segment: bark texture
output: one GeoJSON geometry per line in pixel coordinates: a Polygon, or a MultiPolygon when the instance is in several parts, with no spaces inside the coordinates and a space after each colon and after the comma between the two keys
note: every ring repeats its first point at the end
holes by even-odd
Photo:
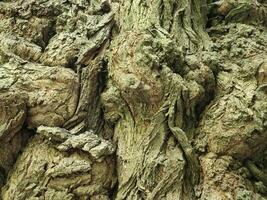
{"type": "Polygon", "coordinates": [[[7,200],[112,200],[242,200],[267,199],[267,6],[266,1],[242,0],[201,1],[197,0],[50,0],[0,0],[0,199],[7,200]]]}

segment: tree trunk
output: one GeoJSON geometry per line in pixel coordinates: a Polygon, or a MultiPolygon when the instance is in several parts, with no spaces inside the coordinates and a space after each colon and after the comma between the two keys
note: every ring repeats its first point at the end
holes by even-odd
{"type": "Polygon", "coordinates": [[[18,0],[2,0],[0,4],[0,187],[0,199],[7,200],[63,199],[118,200],[217,200],[267,199],[267,52],[267,14],[267,3],[249,0],[239,1],[224,0],[220,1],[177,0],[118,0],[114,1],[60,0],[18,0]]]}

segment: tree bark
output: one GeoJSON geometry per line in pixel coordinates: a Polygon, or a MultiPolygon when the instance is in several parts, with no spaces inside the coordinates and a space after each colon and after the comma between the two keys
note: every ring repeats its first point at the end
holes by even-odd
{"type": "Polygon", "coordinates": [[[43,0],[39,1],[25,0],[2,0],[0,4],[0,171],[0,199],[7,200],[63,199],[118,200],[217,200],[267,199],[267,88],[267,28],[267,2],[247,0],[242,1],[156,0],[103,0],[43,0]]]}

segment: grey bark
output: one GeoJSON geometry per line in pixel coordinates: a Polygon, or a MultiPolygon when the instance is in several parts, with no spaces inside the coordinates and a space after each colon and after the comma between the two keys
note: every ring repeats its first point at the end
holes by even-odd
{"type": "Polygon", "coordinates": [[[106,1],[68,0],[43,0],[39,1],[27,0],[1,0],[0,5],[0,199],[29,200],[61,199],[120,200],[217,200],[267,199],[267,89],[267,26],[267,2],[247,0],[242,1],[156,0],[134,1],[128,0],[106,1]]]}

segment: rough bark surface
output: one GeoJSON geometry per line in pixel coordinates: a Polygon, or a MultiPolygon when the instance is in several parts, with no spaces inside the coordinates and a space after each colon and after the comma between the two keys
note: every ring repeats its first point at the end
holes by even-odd
{"type": "Polygon", "coordinates": [[[250,0],[223,0],[219,1],[181,0],[66,0],[0,0],[0,199],[5,200],[112,200],[242,200],[267,199],[267,9],[267,2],[250,0]]]}

